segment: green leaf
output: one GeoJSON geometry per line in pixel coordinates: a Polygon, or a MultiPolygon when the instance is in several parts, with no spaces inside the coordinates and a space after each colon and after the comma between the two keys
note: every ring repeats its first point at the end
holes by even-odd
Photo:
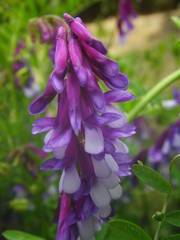
{"type": "Polygon", "coordinates": [[[180,227],[180,210],[175,211],[171,212],[166,215],[165,222],[169,223],[170,224],[175,226],[180,227]]]}
{"type": "Polygon", "coordinates": [[[180,240],[180,234],[173,234],[175,235],[171,235],[164,239],[167,240],[180,240]]]}
{"type": "Polygon", "coordinates": [[[121,239],[124,240],[151,240],[151,238],[142,228],[131,222],[125,220],[117,219],[116,220],[112,220],[109,224],[109,231],[106,239],[109,240],[121,239]]]}
{"type": "Polygon", "coordinates": [[[45,239],[35,236],[31,234],[19,231],[13,230],[7,230],[9,231],[5,231],[2,235],[8,240],[45,240],[45,239]]]}
{"type": "Polygon", "coordinates": [[[158,172],[149,167],[141,165],[142,164],[134,164],[132,168],[132,172],[142,181],[146,184],[150,186],[156,190],[165,193],[169,193],[171,189],[171,187],[168,181],[161,176],[158,172]]]}
{"type": "Polygon", "coordinates": [[[178,28],[180,29],[180,18],[176,16],[172,16],[171,19],[178,28]]]}
{"type": "Polygon", "coordinates": [[[171,180],[173,173],[173,168],[178,160],[180,160],[180,154],[177,155],[172,159],[170,164],[169,167],[169,179],[171,180]]]}

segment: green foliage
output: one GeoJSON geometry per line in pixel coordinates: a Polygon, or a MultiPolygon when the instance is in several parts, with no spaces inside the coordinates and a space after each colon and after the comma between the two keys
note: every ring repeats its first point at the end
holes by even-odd
{"type": "Polygon", "coordinates": [[[165,238],[165,240],[179,240],[180,238],[180,234],[173,234],[175,235],[171,235],[165,238]]]}
{"type": "Polygon", "coordinates": [[[35,236],[31,234],[19,231],[16,231],[11,230],[4,232],[3,235],[7,240],[45,240],[45,239],[35,236]]]}
{"type": "Polygon", "coordinates": [[[175,16],[172,16],[171,18],[175,25],[180,29],[180,18],[175,16]]]}
{"type": "Polygon", "coordinates": [[[110,221],[109,225],[109,229],[108,233],[106,237],[107,240],[113,240],[117,239],[130,240],[151,240],[151,238],[142,228],[135,224],[131,222],[124,220],[119,219],[115,219],[115,220],[110,221]]]}
{"type": "Polygon", "coordinates": [[[159,174],[158,172],[147,166],[144,166],[140,164],[134,164],[132,168],[132,172],[142,181],[146,184],[150,186],[156,190],[164,193],[168,193],[171,191],[171,187],[168,181],[159,174]]]}
{"type": "Polygon", "coordinates": [[[180,210],[176,210],[178,211],[173,211],[167,214],[165,220],[166,222],[170,224],[175,226],[180,227],[180,210]]]}

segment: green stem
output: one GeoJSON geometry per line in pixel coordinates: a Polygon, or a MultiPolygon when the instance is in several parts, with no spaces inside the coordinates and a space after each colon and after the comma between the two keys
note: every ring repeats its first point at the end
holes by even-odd
{"type": "Polygon", "coordinates": [[[128,121],[130,121],[134,120],[137,115],[144,109],[147,104],[166,88],[171,84],[180,78],[180,69],[178,69],[166,77],[151,89],[142,99],[133,109],[128,115],[128,121]]]}
{"type": "MultiPolygon", "coordinates": [[[[153,240],[159,240],[160,231],[164,221],[160,221],[162,222],[159,222],[156,230],[155,235],[153,240]]],[[[166,197],[163,207],[161,212],[164,213],[165,216],[166,212],[168,204],[169,196],[170,196],[169,193],[166,197]]]]}

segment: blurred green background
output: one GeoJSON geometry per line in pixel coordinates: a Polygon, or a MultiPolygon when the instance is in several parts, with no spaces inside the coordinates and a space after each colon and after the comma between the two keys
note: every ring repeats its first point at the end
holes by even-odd
{"type": "MultiPolygon", "coordinates": [[[[126,73],[129,77],[130,83],[130,89],[136,96],[137,100],[119,107],[128,113],[133,107],[144,95],[150,89],[162,78],[180,66],[180,45],[178,40],[180,33],[170,20],[170,16],[180,14],[178,8],[179,0],[157,0],[149,1],[145,0],[133,1],[138,17],[134,21],[134,30],[127,36],[125,44],[121,45],[118,41],[118,33],[116,25],[116,18],[118,14],[118,0],[41,0],[37,1],[33,0],[22,1],[8,0],[0,2],[0,120],[0,233],[7,229],[17,229],[32,233],[50,240],[55,239],[56,226],[53,222],[53,215],[56,208],[58,196],[57,190],[59,174],[40,172],[39,167],[42,161],[27,144],[33,144],[38,147],[42,147],[43,136],[31,136],[31,125],[35,118],[29,115],[28,107],[33,98],[28,98],[23,91],[16,87],[12,65],[16,59],[14,53],[19,40],[23,40],[27,46],[21,52],[17,59],[26,59],[41,93],[46,85],[52,66],[51,61],[48,56],[49,45],[31,42],[29,30],[29,20],[38,17],[48,14],[54,14],[61,17],[65,11],[75,16],[81,16],[91,31],[108,46],[110,56],[118,61],[121,71],[126,73]]],[[[143,225],[152,236],[156,224],[151,217],[155,211],[161,208],[163,196],[155,191],[143,190],[141,185],[133,188],[130,181],[126,178],[123,182],[124,188],[124,197],[114,204],[116,209],[116,215],[143,225]]],[[[179,110],[179,106],[173,109],[165,110],[162,105],[162,99],[173,99],[171,86],[154,100],[142,113],[148,119],[149,129],[153,128],[157,137],[164,128],[176,121],[179,110]]],[[[129,143],[132,157],[144,148],[150,147],[154,140],[149,136],[148,140],[143,142],[143,146],[136,144],[136,136],[129,143]]],[[[170,208],[175,209],[179,207],[180,199],[180,192],[179,187],[174,193],[170,208]]],[[[172,229],[170,226],[163,228],[162,236],[174,231],[178,233],[178,229],[172,229]]],[[[27,80],[27,71],[19,73],[22,86],[27,80]]],[[[56,111],[52,104],[50,112],[56,111]]],[[[178,81],[175,86],[180,88],[178,81]]]]}

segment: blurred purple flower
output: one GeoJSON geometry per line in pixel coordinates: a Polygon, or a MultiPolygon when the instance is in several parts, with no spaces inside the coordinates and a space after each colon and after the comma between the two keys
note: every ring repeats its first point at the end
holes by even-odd
{"type": "Polygon", "coordinates": [[[21,50],[26,48],[26,43],[25,45],[24,41],[20,40],[19,41],[15,50],[14,55],[14,56],[18,56],[20,54],[21,50]]]}
{"type": "Polygon", "coordinates": [[[36,96],[39,94],[39,90],[40,90],[39,86],[35,83],[31,68],[27,60],[27,59],[20,58],[19,55],[20,55],[22,50],[26,48],[26,46],[25,44],[21,39],[18,43],[14,53],[14,55],[16,59],[13,63],[12,65],[12,69],[14,74],[14,79],[15,85],[18,89],[22,89],[25,95],[25,96],[29,97],[36,96]],[[23,70],[26,72],[27,76],[24,78],[27,78],[25,84],[23,84],[22,80],[23,76],[19,76],[23,70]]]}
{"type": "Polygon", "coordinates": [[[15,185],[12,189],[13,194],[15,198],[25,198],[27,194],[25,188],[26,187],[22,184],[17,184],[19,185],[15,185]]]}
{"type": "Polygon", "coordinates": [[[169,162],[176,154],[180,153],[180,120],[178,119],[176,123],[172,124],[171,126],[164,130],[158,139],[156,143],[153,147],[150,148],[149,153],[149,159],[153,165],[154,166],[156,167],[162,163],[169,162]]]}
{"type": "Polygon", "coordinates": [[[180,91],[176,88],[174,88],[173,91],[173,95],[175,100],[178,105],[180,105],[180,91]]]}
{"type": "Polygon", "coordinates": [[[117,24],[118,29],[120,37],[120,39],[122,42],[127,33],[133,29],[132,18],[135,18],[137,16],[135,10],[134,10],[132,5],[131,0],[119,0],[119,12],[117,24]]]}
{"type": "Polygon", "coordinates": [[[57,19],[52,17],[46,16],[44,18],[42,17],[36,19],[30,22],[30,31],[32,42],[35,43],[37,39],[37,33],[40,33],[38,34],[40,41],[40,43],[43,44],[50,44],[51,46],[48,53],[49,57],[53,60],[52,61],[54,65],[54,58],[56,46],[56,38],[58,30],[61,25],[61,19],[59,18],[57,19]]]}
{"type": "Polygon", "coordinates": [[[100,230],[103,222],[107,217],[111,215],[110,199],[118,199],[122,193],[122,189],[120,185],[120,177],[131,175],[131,160],[128,155],[128,147],[118,138],[124,138],[129,137],[135,133],[135,127],[128,124],[125,115],[118,110],[113,104],[115,102],[124,102],[134,99],[134,96],[126,91],[129,82],[127,76],[119,71],[119,67],[117,63],[106,56],[106,50],[103,44],[94,38],[82,22],[81,18],[72,18],[69,14],[64,14],[65,23],[58,30],[54,58],[54,68],[49,78],[45,91],[41,96],[34,100],[30,107],[30,113],[34,115],[44,112],[54,97],[58,95],[58,108],[56,117],[43,117],[36,120],[33,124],[32,133],[37,134],[43,132],[48,131],[44,139],[44,151],[53,153],[53,157],[45,161],[41,166],[41,170],[57,171],[62,170],[62,173],[59,184],[59,191],[61,195],[60,202],[60,211],[58,221],[57,240],[66,240],[77,239],[77,235],[84,239],[92,239],[96,231],[100,230]],[[101,90],[98,84],[98,79],[102,79],[110,90],[104,94],[101,90]]]}
{"type": "Polygon", "coordinates": [[[163,100],[162,103],[163,107],[167,109],[172,109],[178,105],[180,105],[180,93],[178,89],[176,88],[174,88],[173,91],[173,99],[163,100]]]}

